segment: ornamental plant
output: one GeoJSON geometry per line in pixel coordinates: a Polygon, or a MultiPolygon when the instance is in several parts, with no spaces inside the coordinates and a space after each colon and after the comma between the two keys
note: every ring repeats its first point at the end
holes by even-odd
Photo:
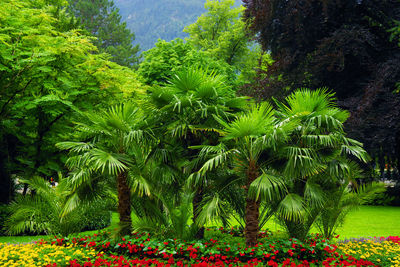
{"type": "Polygon", "coordinates": [[[367,260],[375,263],[381,266],[400,266],[400,250],[399,237],[390,237],[386,238],[382,237],[380,238],[374,238],[360,239],[348,240],[338,245],[338,248],[342,253],[351,255],[354,257],[367,260]]]}
{"type": "Polygon", "coordinates": [[[40,177],[36,177],[22,181],[29,185],[31,189],[36,192],[24,196],[22,195],[18,196],[9,206],[11,213],[10,217],[5,220],[5,226],[8,234],[20,234],[25,232],[29,232],[38,234],[42,233],[49,234],[67,235],[82,230],[87,224],[85,216],[85,206],[79,206],[75,208],[73,212],[65,213],[64,210],[68,203],[68,195],[72,189],[67,179],[60,176],[59,181],[57,186],[53,186],[47,181],[40,177]]]}
{"type": "MultiPolygon", "coordinates": [[[[233,170],[236,175],[232,175],[230,181],[244,189],[246,207],[244,216],[245,226],[245,236],[247,245],[254,246],[257,242],[260,220],[260,206],[264,206],[268,218],[273,213],[291,236],[304,241],[313,224],[322,211],[330,207],[334,202],[328,200],[343,186],[347,186],[352,165],[357,165],[357,161],[365,162],[369,159],[361,143],[346,136],[343,125],[349,116],[348,112],[336,107],[334,95],[323,89],[311,90],[299,89],[286,98],[284,102],[276,102],[276,109],[266,102],[255,105],[249,110],[238,115],[230,123],[219,117],[215,117],[222,127],[214,130],[221,134],[220,143],[214,146],[205,145],[197,147],[202,149],[200,154],[210,157],[193,177],[198,180],[204,179],[209,173],[222,168],[233,170]]],[[[205,203],[199,216],[210,220],[222,215],[224,201],[213,200],[205,203]]],[[[329,227],[334,229],[334,222],[329,227]]]]}
{"type": "Polygon", "coordinates": [[[350,262],[354,262],[359,264],[359,266],[374,266],[366,260],[360,261],[357,259],[344,255],[340,255],[336,250],[336,246],[324,239],[319,235],[309,238],[304,242],[294,239],[265,238],[253,247],[249,247],[241,243],[228,243],[221,240],[210,239],[202,241],[193,242],[174,239],[161,239],[155,238],[146,233],[137,233],[131,236],[127,236],[117,240],[112,239],[108,233],[104,232],[90,236],[72,236],[68,238],[54,238],[52,241],[43,241],[38,244],[47,244],[50,242],[54,245],[65,246],[78,246],[92,249],[103,252],[104,255],[123,255],[125,259],[133,258],[144,259],[154,259],[170,263],[175,263],[182,262],[185,264],[189,263],[193,266],[215,266],[256,264],[263,262],[270,262],[273,266],[277,266],[293,264],[299,264],[293,266],[306,266],[333,262],[347,266],[351,266],[350,262]]]}
{"type": "Polygon", "coordinates": [[[74,188],[71,197],[71,206],[79,200],[79,189],[85,188],[91,191],[93,183],[97,184],[99,180],[105,180],[112,184],[116,185],[118,201],[118,211],[120,219],[120,231],[122,235],[130,234],[132,225],[131,216],[131,185],[134,185],[136,192],[141,195],[144,194],[150,195],[150,192],[140,173],[132,171],[141,168],[136,168],[146,146],[146,142],[151,140],[150,128],[146,121],[146,115],[132,103],[127,103],[112,107],[100,113],[88,113],[84,114],[83,122],[76,123],[76,128],[80,135],[83,141],[77,141],[61,142],[56,145],[63,150],[68,150],[70,154],[66,164],[71,170],[70,181],[74,188]]]}
{"type": "Polygon", "coordinates": [[[84,262],[89,258],[94,258],[102,255],[102,253],[89,248],[75,247],[72,244],[64,246],[60,246],[56,244],[42,244],[38,245],[34,244],[0,244],[0,266],[43,266],[56,264],[56,266],[67,266],[72,259],[80,262],[84,262]]]}

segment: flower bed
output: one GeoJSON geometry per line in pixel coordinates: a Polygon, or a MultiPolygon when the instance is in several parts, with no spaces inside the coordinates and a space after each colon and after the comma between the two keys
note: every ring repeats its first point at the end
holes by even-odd
{"type": "Polygon", "coordinates": [[[355,239],[344,242],[338,245],[338,250],[342,251],[342,253],[348,254],[358,258],[367,260],[376,263],[381,266],[400,266],[400,238],[391,236],[386,238],[385,237],[366,239],[355,239]]]}
{"type": "Polygon", "coordinates": [[[102,257],[102,252],[95,251],[94,249],[83,249],[80,247],[75,247],[71,245],[62,246],[47,244],[35,245],[37,244],[24,244],[18,245],[0,244],[0,266],[43,266],[57,264],[55,265],[64,266],[68,265],[71,260],[76,260],[80,262],[84,262],[91,258],[102,257]]]}
{"type": "MultiPolygon", "coordinates": [[[[129,237],[126,237],[119,241],[113,241],[106,232],[98,235],[56,239],[51,241],[53,245],[58,245],[62,246],[69,245],[80,246],[93,249],[104,252],[103,255],[112,255],[120,260],[127,262],[140,260],[151,261],[151,264],[159,266],[169,265],[182,266],[188,264],[192,266],[255,266],[259,264],[270,266],[375,266],[373,263],[364,259],[358,259],[351,256],[344,256],[339,254],[335,245],[317,235],[303,242],[295,239],[278,239],[266,238],[254,247],[246,247],[239,243],[228,243],[213,239],[194,242],[187,242],[174,239],[159,240],[155,238],[151,238],[149,234],[141,233],[137,233],[129,237]]],[[[101,259],[113,264],[117,264],[114,258],[110,259],[101,259]]]]}
{"type": "Polygon", "coordinates": [[[104,232],[90,236],[73,236],[69,238],[57,238],[37,242],[37,244],[17,245],[0,244],[0,266],[19,266],[23,265],[36,266],[157,266],[192,266],[196,267],[219,266],[286,266],[295,267],[318,266],[400,266],[400,237],[395,237],[364,239],[356,239],[344,241],[335,245],[318,235],[311,237],[304,242],[294,239],[275,238],[269,235],[261,240],[255,247],[246,247],[241,243],[225,242],[224,236],[229,239],[232,234],[227,232],[218,240],[211,238],[200,241],[189,242],[172,239],[161,240],[146,233],[137,233],[117,241],[113,240],[108,233],[104,232]]]}
{"type": "Polygon", "coordinates": [[[205,262],[210,263],[223,262],[227,264],[243,262],[245,263],[252,260],[283,262],[289,258],[292,259],[300,260],[305,264],[316,263],[330,256],[339,256],[335,251],[336,247],[318,236],[311,238],[304,243],[294,239],[267,239],[253,247],[247,247],[240,243],[228,243],[212,239],[201,242],[189,242],[173,239],[159,240],[154,238],[150,238],[149,234],[138,233],[116,242],[109,238],[107,232],[102,234],[93,236],[75,237],[68,239],[54,239],[51,244],[66,245],[77,245],[94,249],[108,253],[113,253],[117,255],[128,255],[142,258],[146,257],[166,259],[174,258],[192,262],[205,262]]]}

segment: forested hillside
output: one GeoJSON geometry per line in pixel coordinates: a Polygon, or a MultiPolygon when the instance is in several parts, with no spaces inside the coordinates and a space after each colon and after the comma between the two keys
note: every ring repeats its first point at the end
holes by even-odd
{"type": "MultiPolygon", "coordinates": [[[[129,29],[136,34],[135,44],[139,44],[141,49],[144,51],[154,46],[154,44],[157,40],[159,38],[169,41],[175,38],[183,38],[188,36],[187,34],[182,32],[184,27],[195,22],[198,16],[205,12],[204,6],[205,0],[125,0],[115,0],[114,2],[119,9],[124,21],[126,21],[129,29]]],[[[235,0],[236,4],[237,5],[241,4],[241,0],[235,0]]]]}

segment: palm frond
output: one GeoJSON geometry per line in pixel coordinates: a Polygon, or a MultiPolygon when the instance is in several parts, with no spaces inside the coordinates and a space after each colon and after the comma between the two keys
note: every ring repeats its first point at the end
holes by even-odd
{"type": "Polygon", "coordinates": [[[279,204],[277,210],[277,212],[278,216],[290,221],[300,221],[304,219],[305,218],[304,216],[306,212],[304,205],[303,199],[302,197],[298,195],[293,193],[288,193],[285,197],[279,204]]]}
{"type": "Polygon", "coordinates": [[[70,150],[71,152],[80,153],[85,152],[93,148],[94,147],[93,144],[89,143],[81,142],[61,142],[56,144],[56,147],[63,150],[70,150]]]}
{"type": "Polygon", "coordinates": [[[316,207],[320,208],[324,206],[325,200],[325,194],[323,190],[320,185],[317,184],[312,182],[311,180],[307,180],[304,192],[305,192],[304,196],[305,200],[309,203],[311,207],[316,207]]]}
{"type": "Polygon", "coordinates": [[[256,200],[271,201],[274,199],[279,199],[287,190],[286,185],[284,181],[284,178],[272,172],[263,171],[261,175],[252,182],[249,189],[249,196],[256,200]]]}
{"type": "Polygon", "coordinates": [[[99,170],[103,173],[107,171],[108,173],[112,175],[116,175],[128,169],[127,162],[127,158],[124,158],[117,154],[98,149],[94,149],[90,151],[91,161],[94,166],[95,170],[99,170]]]}
{"type": "Polygon", "coordinates": [[[226,217],[224,204],[220,197],[221,196],[217,193],[216,193],[211,196],[205,198],[201,204],[201,209],[198,215],[198,217],[196,223],[200,226],[205,225],[206,223],[215,221],[224,216],[226,217]]]}
{"type": "Polygon", "coordinates": [[[142,176],[135,175],[132,177],[131,175],[129,178],[129,183],[132,191],[140,196],[147,195],[145,196],[150,196],[151,194],[152,189],[147,179],[146,179],[142,176]]]}

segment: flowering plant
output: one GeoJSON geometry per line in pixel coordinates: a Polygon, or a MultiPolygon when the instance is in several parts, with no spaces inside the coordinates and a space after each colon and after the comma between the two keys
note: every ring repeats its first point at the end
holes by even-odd
{"type": "MultiPolygon", "coordinates": [[[[172,263],[181,262],[193,264],[209,264],[207,266],[211,266],[216,265],[220,266],[232,264],[236,265],[255,264],[268,262],[272,266],[276,266],[280,265],[287,266],[307,266],[324,264],[329,267],[331,263],[337,266],[350,266],[355,262],[361,266],[375,266],[366,260],[360,261],[352,257],[342,256],[336,251],[337,247],[328,240],[323,239],[320,235],[316,235],[309,238],[304,242],[294,239],[267,238],[253,247],[247,247],[242,243],[229,243],[214,239],[188,242],[183,240],[173,239],[166,239],[162,240],[152,237],[147,233],[136,233],[131,236],[127,236],[119,240],[115,240],[111,239],[108,233],[105,232],[91,236],[78,236],[67,238],[56,238],[51,241],[52,244],[63,246],[70,245],[85,247],[101,251],[105,254],[120,255],[142,259],[155,259],[172,263]]],[[[47,243],[45,240],[40,243],[47,243]]]]}
{"type": "Polygon", "coordinates": [[[338,250],[345,254],[349,254],[355,257],[377,263],[378,265],[383,266],[400,266],[400,238],[397,236],[390,236],[388,237],[380,237],[366,238],[347,240],[338,244],[338,250]]]}

